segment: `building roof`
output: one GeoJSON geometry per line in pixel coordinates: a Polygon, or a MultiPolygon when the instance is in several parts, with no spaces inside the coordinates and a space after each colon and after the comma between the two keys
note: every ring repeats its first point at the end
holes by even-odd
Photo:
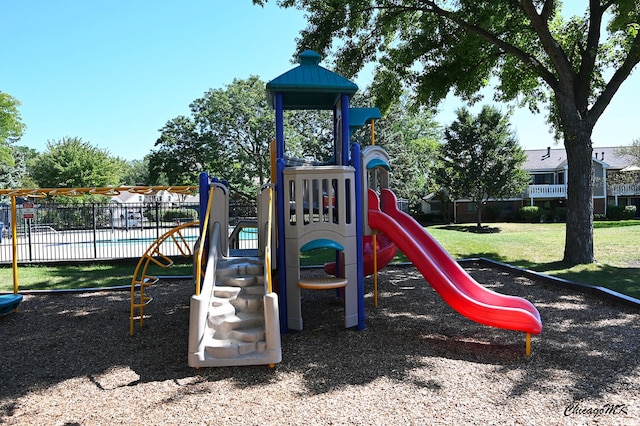
{"type": "Polygon", "coordinates": [[[554,149],[549,148],[545,149],[525,150],[527,159],[524,165],[524,170],[553,170],[562,168],[567,164],[566,151],[563,149],[554,149]]]}
{"type": "Polygon", "coordinates": [[[275,93],[281,93],[283,97],[283,108],[287,110],[296,109],[311,109],[324,110],[331,109],[336,105],[342,94],[352,96],[358,89],[358,85],[339,75],[318,65],[322,56],[311,50],[306,50],[299,55],[299,66],[290,70],[268,82],[266,86],[269,102],[273,103],[275,93]]]}
{"type": "MultiPolygon", "coordinates": [[[[527,158],[524,166],[524,170],[555,170],[564,168],[567,164],[567,156],[564,148],[549,148],[545,149],[524,150],[527,158]]],[[[633,159],[627,156],[618,154],[619,147],[593,147],[593,156],[594,160],[601,162],[610,170],[618,170],[633,165],[633,159]]]]}
{"type": "Polygon", "coordinates": [[[143,194],[127,192],[120,192],[119,194],[111,197],[112,201],[119,204],[134,203],[140,202],[140,198],[143,194]]]}

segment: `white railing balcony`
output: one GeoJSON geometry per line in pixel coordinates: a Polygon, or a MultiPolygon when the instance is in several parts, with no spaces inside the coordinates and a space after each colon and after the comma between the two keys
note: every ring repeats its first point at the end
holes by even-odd
{"type": "Polygon", "coordinates": [[[567,186],[564,184],[557,185],[545,184],[539,185],[529,185],[525,193],[525,198],[566,198],[567,194],[567,186]]]}
{"type": "Polygon", "coordinates": [[[614,184],[608,185],[608,189],[609,195],[628,196],[636,195],[640,195],[640,183],[627,183],[625,184],[614,184]]]}

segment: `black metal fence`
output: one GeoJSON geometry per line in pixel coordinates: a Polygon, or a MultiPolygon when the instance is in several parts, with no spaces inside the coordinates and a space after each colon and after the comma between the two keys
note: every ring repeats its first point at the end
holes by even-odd
{"type": "MultiPolygon", "coordinates": [[[[199,205],[191,203],[155,203],[117,204],[82,203],[74,204],[44,203],[35,205],[33,218],[23,218],[18,208],[17,233],[17,258],[19,263],[32,263],[137,258],[143,255],[152,243],[162,235],[178,225],[198,220],[199,205]]],[[[0,264],[12,263],[13,251],[11,225],[11,206],[0,205],[0,220],[2,228],[0,246],[0,264]]],[[[233,226],[243,220],[255,220],[257,214],[255,205],[244,206],[234,205],[230,207],[230,225],[233,226]]],[[[196,226],[183,229],[182,234],[186,240],[195,242],[199,234],[199,230],[196,226]]],[[[163,247],[163,254],[171,256],[180,254],[177,247],[169,247],[163,247]]],[[[245,242],[244,246],[248,249],[250,244],[245,242]]],[[[249,233],[246,238],[253,237],[249,233]]]]}

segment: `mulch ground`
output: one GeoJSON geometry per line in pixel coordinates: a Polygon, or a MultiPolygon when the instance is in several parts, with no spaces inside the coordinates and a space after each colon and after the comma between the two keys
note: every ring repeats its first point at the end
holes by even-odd
{"type": "Polygon", "coordinates": [[[367,329],[360,331],[343,329],[342,304],[333,291],[307,291],[303,299],[304,330],[282,335],[283,361],[273,369],[263,366],[193,369],[187,366],[188,305],[194,287],[190,281],[163,281],[149,290],[154,300],[148,308],[144,327],[129,337],[129,291],[39,295],[26,295],[18,313],[0,316],[0,425],[202,424],[206,425],[323,424],[484,424],[546,425],[551,424],[640,424],[640,310],[483,265],[465,266],[479,282],[495,291],[525,297],[536,305],[543,319],[543,333],[532,338],[532,356],[525,357],[525,334],[483,326],[463,318],[443,301],[412,266],[388,267],[380,275],[379,307],[373,307],[372,279],[367,279],[367,329]]]}

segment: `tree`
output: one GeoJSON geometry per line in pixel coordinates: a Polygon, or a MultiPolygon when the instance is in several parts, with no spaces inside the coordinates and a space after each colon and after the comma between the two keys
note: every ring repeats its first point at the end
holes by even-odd
{"type": "MultiPolygon", "coordinates": [[[[407,199],[412,210],[417,210],[421,198],[437,189],[433,172],[436,168],[438,147],[441,140],[441,129],[439,125],[433,118],[433,112],[425,108],[410,108],[406,97],[402,97],[391,106],[384,118],[375,124],[375,143],[385,149],[390,157],[391,166],[390,177],[392,182],[401,183],[394,186],[394,190],[399,198],[407,199]]],[[[363,147],[370,143],[370,127],[368,125],[354,134],[363,147]]],[[[363,100],[355,100],[365,105],[371,105],[371,99],[365,95],[363,100]]]]}
{"type": "Polygon", "coordinates": [[[32,166],[32,177],[39,186],[44,188],[75,187],[104,187],[112,185],[117,185],[120,181],[119,161],[106,151],[93,146],[79,138],[66,137],[57,141],[48,141],[46,150],[32,166]]]}
{"type": "Polygon", "coordinates": [[[618,154],[623,155],[631,159],[636,165],[640,166],[640,138],[632,141],[631,145],[619,148],[617,152],[618,154]]]}
{"type": "MultiPolygon", "coordinates": [[[[631,145],[619,148],[616,152],[616,154],[624,156],[629,159],[630,159],[634,166],[623,171],[611,174],[607,176],[607,184],[636,184],[640,183],[640,139],[633,140],[631,145]]],[[[602,182],[596,182],[599,184],[605,184],[602,182]]]]}
{"type": "Polygon", "coordinates": [[[456,111],[456,120],[446,128],[444,134],[445,142],[441,147],[440,157],[441,165],[438,170],[438,182],[446,188],[454,199],[469,198],[474,205],[477,213],[477,227],[481,228],[482,216],[482,207],[488,200],[505,198],[522,193],[529,181],[529,176],[522,167],[526,159],[525,152],[519,145],[510,128],[507,117],[503,116],[495,107],[484,106],[478,115],[474,117],[465,107],[456,111]]]}
{"type": "Polygon", "coordinates": [[[229,157],[225,153],[223,145],[216,140],[200,130],[192,117],[179,116],[169,121],[161,130],[161,135],[154,145],[158,148],[149,154],[149,179],[151,184],[195,185],[198,181],[200,172],[210,170],[214,173],[220,171],[224,163],[229,161],[229,157]]]}
{"type": "MultiPolygon", "coordinates": [[[[275,117],[273,109],[268,105],[264,90],[265,84],[257,77],[253,76],[245,80],[236,79],[223,89],[211,89],[190,104],[191,115],[178,117],[169,121],[161,131],[161,135],[155,144],[156,148],[149,156],[149,171],[150,181],[157,184],[188,185],[197,184],[199,174],[204,171],[229,181],[232,189],[231,195],[237,201],[246,202],[255,200],[257,189],[270,179],[270,144],[275,134],[275,117]]],[[[318,161],[327,161],[332,154],[333,129],[331,113],[326,111],[288,111],[285,115],[285,130],[287,141],[287,155],[295,157],[310,157],[318,161]]]]}
{"type": "Polygon", "coordinates": [[[12,156],[11,165],[0,165],[0,188],[31,188],[37,186],[33,181],[30,172],[31,168],[40,154],[34,149],[23,146],[11,146],[11,154],[12,156]]]}
{"type": "Polygon", "coordinates": [[[146,155],[142,160],[136,160],[128,161],[120,159],[124,171],[121,180],[122,185],[143,186],[150,185],[149,172],[149,161],[150,155],[146,155]]]}
{"type": "Polygon", "coordinates": [[[320,162],[326,162],[330,161],[333,154],[333,115],[332,111],[322,110],[289,110],[285,112],[285,125],[286,155],[301,158],[311,158],[320,162]]]}
{"type": "Polygon", "coordinates": [[[265,84],[257,77],[253,76],[246,80],[236,79],[224,89],[212,89],[206,92],[204,96],[193,101],[190,106],[191,117],[179,117],[168,122],[162,130],[161,136],[156,143],[157,149],[150,154],[150,178],[154,181],[164,176],[172,185],[182,184],[187,185],[197,184],[200,172],[205,171],[225,179],[232,184],[233,196],[245,201],[255,199],[257,188],[268,180],[270,175],[269,144],[275,133],[275,123],[274,112],[268,105],[264,90],[265,84]]]}
{"type": "MultiPolygon", "coordinates": [[[[568,178],[567,220],[564,260],[572,264],[593,262],[592,135],[593,128],[624,81],[640,61],[640,5],[637,0],[589,0],[586,14],[565,19],[561,13],[562,2],[554,0],[483,1],[469,0],[446,2],[430,0],[277,0],[280,6],[305,10],[309,24],[297,41],[300,49],[310,48],[322,53],[333,51],[337,69],[347,76],[355,75],[368,62],[377,62],[373,86],[380,107],[384,107],[401,94],[405,86],[414,88],[416,102],[434,106],[451,91],[466,100],[475,101],[479,90],[496,80],[495,99],[499,101],[515,101],[537,113],[539,104],[547,105],[549,121],[558,136],[562,136],[567,154],[568,178]]],[[[263,5],[269,0],[253,0],[254,4],[263,5]]]]}
{"type": "MultiPolygon", "coordinates": [[[[21,104],[17,99],[5,93],[0,91],[0,166],[3,170],[0,173],[5,174],[9,168],[14,166],[13,153],[10,145],[20,139],[26,127],[21,118],[18,108],[21,104]]],[[[0,177],[4,181],[11,180],[5,177],[0,177]]]]}

